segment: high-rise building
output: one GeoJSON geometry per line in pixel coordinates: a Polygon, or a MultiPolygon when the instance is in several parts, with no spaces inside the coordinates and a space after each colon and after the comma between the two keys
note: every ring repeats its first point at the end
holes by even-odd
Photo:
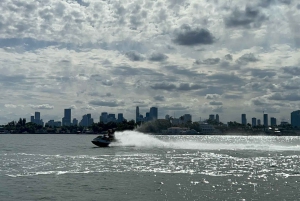
{"type": "Polygon", "coordinates": [[[150,110],[150,120],[157,120],[158,118],[158,108],[156,107],[151,107],[150,110]]]}
{"type": "Polygon", "coordinates": [[[64,117],[62,119],[62,125],[65,126],[70,126],[71,124],[71,109],[64,109],[64,117]]]}
{"type": "Polygon", "coordinates": [[[78,124],[78,120],[75,118],[73,118],[72,126],[73,124],[73,126],[77,126],[78,124]]]}
{"type": "Polygon", "coordinates": [[[165,119],[168,120],[170,119],[170,115],[165,115],[165,119]]]}
{"type": "Polygon", "coordinates": [[[37,124],[39,123],[40,119],[40,112],[35,112],[35,120],[37,124]]]}
{"type": "Polygon", "coordinates": [[[216,113],[216,122],[219,123],[220,122],[219,117],[218,113],[217,115],[216,113]]]}
{"type": "Polygon", "coordinates": [[[139,106],[137,106],[136,109],[136,122],[140,122],[141,121],[140,117],[139,106]]]}
{"type": "Polygon", "coordinates": [[[34,116],[31,116],[31,123],[35,123],[35,119],[34,116]]]}
{"type": "Polygon", "coordinates": [[[261,124],[261,120],[259,119],[257,119],[257,125],[260,126],[261,124]]]}
{"type": "Polygon", "coordinates": [[[91,126],[94,122],[93,118],[91,118],[91,114],[86,114],[84,115],[83,115],[82,119],[79,124],[81,125],[79,126],[83,126],[86,127],[91,126]]]}
{"type": "Polygon", "coordinates": [[[293,111],[291,114],[291,125],[294,127],[300,128],[300,110],[296,110],[298,111],[293,111]]]}
{"type": "Polygon", "coordinates": [[[257,121],[257,120],[254,116],[252,119],[252,127],[255,127],[257,124],[256,125],[257,121]]]}
{"type": "Polygon", "coordinates": [[[100,118],[100,122],[107,123],[107,121],[108,113],[106,112],[102,112],[100,118]]]}
{"type": "Polygon", "coordinates": [[[268,125],[268,114],[265,114],[263,115],[264,119],[264,127],[268,127],[269,123],[268,125]]]}
{"type": "Polygon", "coordinates": [[[123,122],[124,118],[123,115],[123,113],[118,113],[118,117],[117,121],[119,122],[123,122]]]}
{"type": "Polygon", "coordinates": [[[246,114],[242,114],[241,117],[241,122],[243,125],[247,125],[247,123],[246,114]]]}
{"type": "Polygon", "coordinates": [[[277,121],[276,118],[272,117],[271,116],[270,123],[271,121],[271,126],[276,126],[277,125],[277,121]]]}
{"type": "Polygon", "coordinates": [[[214,114],[210,114],[209,116],[209,120],[215,120],[215,115],[214,114]]]}

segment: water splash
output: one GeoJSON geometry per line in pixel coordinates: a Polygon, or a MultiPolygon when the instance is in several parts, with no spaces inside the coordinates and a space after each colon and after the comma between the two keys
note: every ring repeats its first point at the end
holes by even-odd
{"type": "Polygon", "coordinates": [[[293,144],[293,140],[289,138],[296,138],[294,137],[279,137],[277,138],[265,136],[198,136],[173,136],[160,136],[144,134],[136,131],[127,131],[123,132],[116,132],[116,137],[119,141],[116,146],[132,146],[142,148],[163,148],[180,149],[203,150],[256,150],[279,151],[300,151],[300,145],[296,144],[293,144]]]}

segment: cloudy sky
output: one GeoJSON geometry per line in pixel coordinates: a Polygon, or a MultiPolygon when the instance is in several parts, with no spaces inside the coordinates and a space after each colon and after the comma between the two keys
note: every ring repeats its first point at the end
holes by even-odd
{"type": "Polygon", "coordinates": [[[289,120],[291,111],[300,109],[300,2],[296,0],[256,0],[252,1],[212,0],[201,1],[195,0],[55,0],[0,0],[0,85],[1,89],[0,104],[0,124],[23,117],[28,118],[36,111],[40,111],[42,117],[46,122],[50,119],[60,120],[63,115],[63,108],[73,108],[72,117],[81,118],[82,114],[90,113],[98,121],[100,113],[104,111],[112,113],[123,112],[127,119],[135,118],[135,107],[139,106],[143,115],[152,106],[159,107],[159,117],[163,118],[167,114],[177,117],[186,113],[192,113],[194,121],[207,118],[209,114],[219,114],[221,121],[235,120],[240,122],[241,113],[246,113],[248,121],[253,117],[262,118],[262,111],[281,120],[289,120]]]}

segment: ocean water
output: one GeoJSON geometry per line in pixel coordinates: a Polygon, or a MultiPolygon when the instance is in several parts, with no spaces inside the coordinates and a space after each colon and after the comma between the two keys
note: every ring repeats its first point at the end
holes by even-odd
{"type": "Polygon", "coordinates": [[[116,138],[120,141],[107,148],[98,148],[90,142],[95,135],[0,135],[0,201],[28,200],[131,200],[146,200],[234,200],[300,200],[300,137],[234,136],[157,136],[147,135],[133,131],[116,132],[116,138]]]}

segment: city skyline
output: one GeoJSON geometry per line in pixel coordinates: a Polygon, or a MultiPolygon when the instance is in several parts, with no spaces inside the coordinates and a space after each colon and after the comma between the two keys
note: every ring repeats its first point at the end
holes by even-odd
{"type": "MultiPolygon", "coordinates": [[[[216,120],[217,122],[221,122],[225,124],[229,122],[235,122],[246,125],[249,124],[253,126],[259,125],[268,126],[278,125],[283,122],[291,123],[293,125],[300,127],[300,110],[296,110],[290,113],[290,117],[294,117],[293,121],[288,121],[284,119],[280,120],[273,116],[269,116],[269,115],[263,112],[261,119],[259,116],[251,117],[249,121],[247,118],[247,114],[240,114],[240,121],[231,120],[227,121],[222,121],[222,115],[220,120],[220,114],[211,114],[207,117],[202,118],[198,119],[194,119],[193,114],[183,114],[178,116],[174,116],[167,114],[161,114],[158,117],[159,111],[157,107],[151,107],[148,111],[146,110],[144,116],[140,111],[138,106],[136,106],[135,111],[135,118],[129,119],[122,113],[101,112],[101,115],[97,117],[97,116],[90,114],[92,113],[84,114],[79,118],[71,115],[72,108],[64,109],[64,116],[60,119],[48,119],[44,120],[41,112],[37,111],[34,112],[34,116],[30,116],[29,120],[26,122],[33,122],[37,124],[44,125],[46,124],[67,126],[72,125],[78,125],[89,126],[93,124],[101,121],[105,123],[112,121],[119,122],[125,119],[129,121],[134,120],[135,122],[140,121],[149,121],[159,119],[166,119],[173,118],[179,120],[181,116],[185,119],[189,119],[193,122],[199,122],[209,120],[216,120]],[[66,120],[66,116],[70,121],[66,120]]],[[[28,119],[25,117],[18,117],[24,119],[22,118],[28,119]]]]}
{"type": "Polygon", "coordinates": [[[29,119],[35,110],[48,115],[43,119],[58,119],[62,117],[61,111],[66,108],[72,108],[72,116],[79,118],[84,114],[92,113],[97,117],[104,111],[125,113],[128,119],[135,119],[135,107],[139,104],[141,113],[153,106],[159,108],[161,114],[177,115],[193,114],[194,119],[204,118],[212,114],[219,114],[223,122],[240,120],[240,114],[247,114],[249,123],[252,117],[257,117],[263,122],[261,115],[264,111],[278,120],[290,121],[290,112],[300,109],[300,37],[299,32],[300,4],[297,0],[211,1],[181,0],[133,1],[51,0],[46,1],[2,0],[0,9],[1,13],[0,34],[0,84],[1,88],[0,109],[0,123],[4,124],[21,116],[29,119]]]}

